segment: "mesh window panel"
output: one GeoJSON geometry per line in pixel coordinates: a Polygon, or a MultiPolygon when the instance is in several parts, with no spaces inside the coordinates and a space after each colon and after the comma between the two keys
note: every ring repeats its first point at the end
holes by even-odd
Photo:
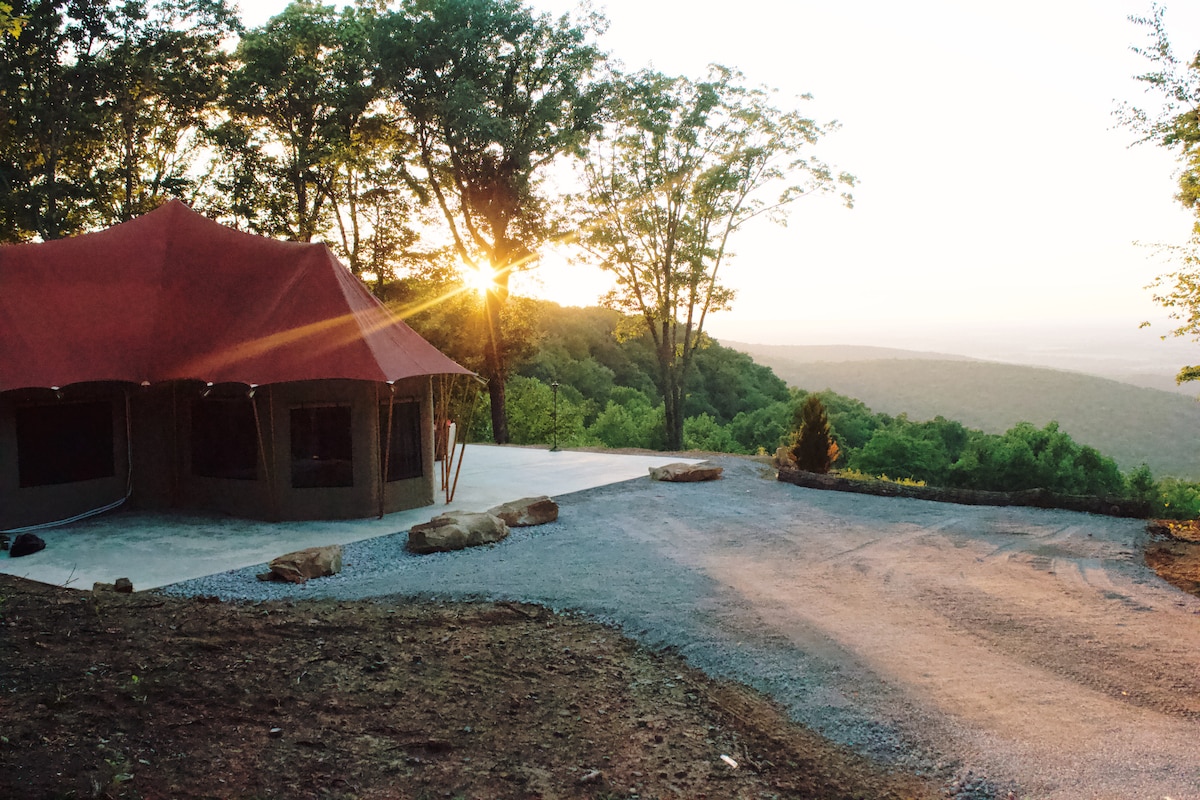
{"type": "Polygon", "coordinates": [[[193,401],[191,409],[191,467],[194,475],[205,477],[241,480],[256,480],[259,448],[252,399],[242,398],[200,398],[193,401]]]}
{"type": "Polygon", "coordinates": [[[28,487],[69,483],[111,477],[115,475],[113,416],[112,405],[109,401],[56,403],[15,409],[19,487],[28,487]]]}
{"type": "Polygon", "coordinates": [[[391,406],[391,433],[390,452],[387,444],[389,406],[385,404],[380,406],[380,454],[387,453],[387,470],[386,481],[390,482],[421,477],[423,472],[420,402],[397,402],[391,406]]]}
{"type": "Polygon", "coordinates": [[[314,406],[294,408],[290,410],[291,439],[292,487],[297,488],[347,487],[354,485],[353,474],[351,411],[350,406],[314,406]]]}

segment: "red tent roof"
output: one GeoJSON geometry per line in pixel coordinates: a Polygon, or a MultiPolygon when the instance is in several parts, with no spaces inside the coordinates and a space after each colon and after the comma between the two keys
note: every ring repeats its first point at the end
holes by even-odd
{"type": "Polygon", "coordinates": [[[324,245],[279,241],[240,232],[214,223],[175,199],[144,216],[100,232],[50,242],[0,247],[0,391],[26,387],[62,386],[83,381],[157,382],[178,379],[257,384],[335,378],[387,381],[432,374],[470,374],[389,313],[324,245]]]}

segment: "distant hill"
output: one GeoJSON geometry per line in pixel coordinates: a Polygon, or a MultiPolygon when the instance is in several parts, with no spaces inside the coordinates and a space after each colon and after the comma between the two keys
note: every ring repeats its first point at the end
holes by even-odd
{"type": "Polygon", "coordinates": [[[784,345],[750,344],[722,339],[718,341],[722,346],[749,354],[760,363],[770,367],[769,361],[778,360],[799,363],[860,361],[888,359],[962,361],[977,361],[978,359],[953,354],[861,345],[784,345]]]}
{"type": "Polygon", "coordinates": [[[1001,433],[1022,420],[1041,426],[1054,420],[1079,443],[1091,445],[1128,470],[1144,462],[1158,475],[1200,479],[1200,403],[1190,397],[1079,373],[883,348],[768,346],[722,341],[722,345],[747,353],[759,363],[770,367],[790,386],[816,391],[827,389],[862,400],[874,411],[895,415],[906,412],[912,420],[924,420],[939,415],[991,433],[1001,433]],[[872,357],[872,349],[886,354],[872,357]]]}

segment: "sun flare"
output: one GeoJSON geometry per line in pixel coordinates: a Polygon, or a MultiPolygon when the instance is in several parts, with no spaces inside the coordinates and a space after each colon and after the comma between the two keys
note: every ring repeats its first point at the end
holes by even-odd
{"type": "Polygon", "coordinates": [[[467,266],[463,271],[463,279],[468,288],[480,295],[484,295],[488,292],[496,288],[497,273],[488,263],[482,262],[475,266],[467,266]]]}

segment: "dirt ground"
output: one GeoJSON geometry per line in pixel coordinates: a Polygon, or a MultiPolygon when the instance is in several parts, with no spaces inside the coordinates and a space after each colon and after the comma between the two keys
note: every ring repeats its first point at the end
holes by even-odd
{"type": "Polygon", "coordinates": [[[787,721],[777,708],[747,689],[707,679],[672,656],[648,653],[609,628],[528,605],[308,601],[287,603],[241,604],[64,590],[0,575],[0,797],[25,798],[675,798],[926,798],[938,795],[932,786],[913,776],[891,774],[787,721]]]}
{"type": "Polygon", "coordinates": [[[1154,538],[1146,545],[1145,558],[1148,565],[1165,580],[1184,591],[1200,597],[1200,521],[1195,520],[1185,521],[1160,520],[1147,527],[1154,538]]]}

